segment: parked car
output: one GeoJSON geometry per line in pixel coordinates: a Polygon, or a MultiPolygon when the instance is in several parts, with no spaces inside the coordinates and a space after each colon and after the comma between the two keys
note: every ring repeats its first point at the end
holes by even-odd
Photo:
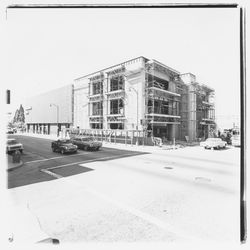
{"type": "Polygon", "coordinates": [[[11,128],[7,128],[7,134],[14,134],[14,130],[11,128]]]}
{"type": "Polygon", "coordinates": [[[77,152],[77,148],[79,148],[75,145],[73,145],[71,141],[67,139],[61,139],[54,141],[51,143],[51,147],[53,152],[60,152],[61,154],[68,153],[75,153],[77,152]]]}
{"type": "Polygon", "coordinates": [[[8,140],[7,138],[6,153],[10,153],[15,151],[18,150],[22,153],[24,149],[23,146],[23,144],[19,142],[15,139],[13,138],[9,138],[8,140]]]}
{"type": "Polygon", "coordinates": [[[233,135],[231,139],[232,143],[232,146],[238,147],[242,146],[241,145],[240,135],[233,135]]]}
{"type": "Polygon", "coordinates": [[[73,144],[79,146],[77,147],[85,150],[91,150],[89,149],[98,150],[102,147],[102,142],[98,141],[94,138],[90,136],[79,136],[71,138],[71,140],[73,144]]]}
{"type": "Polygon", "coordinates": [[[216,149],[225,148],[227,144],[227,143],[220,138],[209,138],[207,139],[203,142],[200,143],[200,146],[204,147],[206,149],[212,149],[210,148],[216,149]]]}

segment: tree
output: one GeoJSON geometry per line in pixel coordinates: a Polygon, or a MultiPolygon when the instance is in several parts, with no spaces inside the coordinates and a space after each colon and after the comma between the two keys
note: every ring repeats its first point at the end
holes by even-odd
{"type": "Polygon", "coordinates": [[[18,117],[19,111],[18,108],[15,112],[14,118],[13,119],[13,123],[16,123],[18,121],[18,117]]]}
{"type": "Polygon", "coordinates": [[[25,122],[25,118],[24,111],[22,104],[21,104],[19,109],[18,118],[18,122],[24,123],[25,122]]]}
{"type": "Polygon", "coordinates": [[[19,109],[16,110],[13,120],[13,123],[25,123],[25,119],[24,110],[22,104],[21,104],[19,109]]]}

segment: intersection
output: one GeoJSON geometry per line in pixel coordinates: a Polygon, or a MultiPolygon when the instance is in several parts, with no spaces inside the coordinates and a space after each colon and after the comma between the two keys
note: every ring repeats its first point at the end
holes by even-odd
{"type": "Polygon", "coordinates": [[[239,203],[240,149],[229,147],[224,150],[205,150],[200,147],[188,147],[175,150],[165,150],[161,149],[150,152],[147,148],[112,145],[106,145],[99,151],[85,151],[79,150],[77,154],[63,155],[53,153],[50,148],[51,140],[19,136],[20,141],[24,143],[23,167],[9,173],[8,177],[9,185],[8,191],[13,205],[18,206],[24,206],[28,205],[33,212],[38,217],[43,230],[51,237],[57,238],[62,242],[114,242],[134,242],[149,241],[180,242],[193,240],[224,241],[235,243],[239,242],[239,203]]]}

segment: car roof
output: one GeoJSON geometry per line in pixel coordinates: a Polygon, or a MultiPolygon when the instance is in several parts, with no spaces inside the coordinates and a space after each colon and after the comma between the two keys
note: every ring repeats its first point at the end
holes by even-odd
{"type": "Polygon", "coordinates": [[[78,139],[87,138],[92,138],[92,136],[75,136],[72,138],[80,138],[78,139]]]}

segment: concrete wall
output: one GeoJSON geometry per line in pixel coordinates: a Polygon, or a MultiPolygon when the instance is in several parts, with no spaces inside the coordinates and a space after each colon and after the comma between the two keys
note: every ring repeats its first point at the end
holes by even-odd
{"type": "Polygon", "coordinates": [[[137,121],[137,92],[138,94],[138,129],[142,131],[142,125],[140,124],[140,120],[144,118],[145,94],[144,96],[145,86],[145,72],[143,68],[144,66],[144,61],[142,60],[137,60],[139,61],[129,65],[126,65],[126,68],[127,72],[132,72],[126,77],[125,86],[125,115],[126,119],[125,128],[129,130],[134,129],[136,129],[137,121]]]}
{"type": "Polygon", "coordinates": [[[59,123],[72,123],[73,107],[72,103],[73,99],[73,85],[71,84],[64,87],[56,89],[46,93],[28,99],[24,105],[24,109],[31,108],[25,116],[26,123],[57,123],[57,109],[54,105],[50,107],[50,104],[55,104],[59,106],[59,123]]]}
{"type": "MultiPolygon", "coordinates": [[[[123,65],[125,68],[124,76],[125,74],[125,94],[124,101],[125,105],[124,110],[124,114],[126,119],[124,125],[124,129],[136,129],[137,117],[137,96],[136,91],[138,91],[138,129],[142,129],[142,126],[140,124],[140,120],[144,118],[145,99],[144,94],[145,77],[145,73],[143,69],[145,61],[143,57],[139,57],[119,65],[102,70],[104,75],[103,90],[103,129],[108,129],[107,116],[109,113],[110,106],[109,108],[110,99],[106,93],[109,91],[109,79],[107,73],[115,69],[119,69],[123,65]]],[[[88,105],[86,105],[89,101],[88,95],[89,91],[88,88],[89,78],[99,73],[98,72],[94,74],[86,76],[82,78],[75,80],[74,87],[74,127],[78,126],[82,129],[90,129],[88,105]]]]}
{"type": "Polygon", "coordinates": [[[75,81],[74,88],[74,118],[73,127],[76,128],[78,127],[82,129],[88,129],[90,128],[89,124],[88,111],[89,113],[88,95],[89,91],[88,86],[88,79],[84,78],[77,81],[75,81]]]}

